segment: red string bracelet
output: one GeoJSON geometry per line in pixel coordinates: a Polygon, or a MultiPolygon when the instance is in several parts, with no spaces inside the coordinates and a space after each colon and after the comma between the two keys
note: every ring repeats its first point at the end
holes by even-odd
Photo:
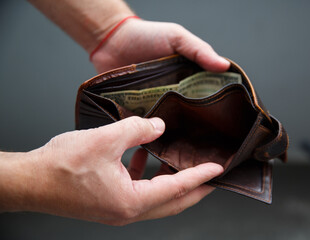
{"type": "Polygon", "coordinates": [[[136,18],[134,19],[139,19],[141,18],[135,15],[131,16],[128,16],[123,19],[114,26],[101,41],[95,49],[91,52],[89,58],[90,60],[90,62],[93,56],[99,49],[115,31],[116,30],[125,22],[129,19],[136,18]]]}

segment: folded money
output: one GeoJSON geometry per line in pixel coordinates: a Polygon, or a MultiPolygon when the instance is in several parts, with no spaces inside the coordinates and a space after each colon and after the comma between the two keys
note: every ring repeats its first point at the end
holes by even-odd
{"type": "Polygon", "coordinates": [[[241,84],[242,80],[241,75],[233,72],[217,73],[202,71],[204,72],[199,72],[182,80],[177,84],[173,84],[169,85],[150,88],[139,90],[130,90],[118,91],[102,93],[100,95],[106,98],[110,99],[114,101],[128,110],[132,111],[135,115],[142,116],[149,111],[159,98],[165,93],[169,91],[175,91],[181,94],[186,97],[191,98],[203,98],[211,95],[219,90],[223,87],[229,84],[236,83],[241,84]]]}

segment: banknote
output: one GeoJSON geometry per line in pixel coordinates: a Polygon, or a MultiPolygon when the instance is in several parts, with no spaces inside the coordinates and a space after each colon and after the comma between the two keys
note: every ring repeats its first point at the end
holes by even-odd
{"type": "Polygon", "coordinates": [[[173,84],[169,85],[150,88],[139,90],[129,90],[101,93],[101,96],[108,98],[114,101],[125,108],[131,111],[135,114],[141,116],[147,113],[161,96],[165,93],[169,91],[175,91],[181,94],[186,97],[193,98],[201,98],[209,96],[219,90],[224,86],[231,83],[242,83],[241,75],[236,73],[228,72],[220,73],[205,72],[200,72],[190,76],[182,80],[177,84],[173,84]]]}
{"type": "Polygon", "coordinates": [[[143,116],[155,103],[163,94],[169,91],[177,91],[180,84],[173,84],[169,85],[151,88],[140,90],[130,90],[110,92],[106,93],[102,93],[101,96],[111,99],[120,105],[131,111],[135,114],[139,116],[143,116]]]}
{"type": "Polygon", "coordinates": [[[221,73],[204,72],[200,72],[193,75],[179,82],[179,87],[177,91],[183,95],[190,98],[199,98],[206,97],[211,95],[222,88],[222,87],[231,83],[242,83],[241,75],[236,73],[229,72],[221,73]]]}

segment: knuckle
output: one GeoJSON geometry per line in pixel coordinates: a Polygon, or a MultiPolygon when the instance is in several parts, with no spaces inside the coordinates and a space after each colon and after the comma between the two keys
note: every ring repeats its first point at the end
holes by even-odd
{"type": "Polygon", "coordinates": [[[177,189],[177,191],[175,195],[175,199],[177,199],[183,196],[187,193],[187,190],[185,186],[183,185],[179,185],[177,189]]]}
{"type": "Polygon", "coordinates": [[[144,120],[141,117],[135,116],[128,118],[128,120],[130,123],[130,127],[132,127],[138,130],[142,127],[140,126],[144,124],[144,120]]]}
{"type": "Polygon", "coordinates": [[[171,24],[171,28],[178,32],[182,32],[186,30],[185,29],[182,25],[175,23],[169,23],[171,24]]]}
{"type": "Polygon", "coordinates": [[[60,139],[59,141],[60,135],[59,135],[57,136],[56,136],[50,139],[49,142],[46,143],[45,146],[49,147],[53,149],[53,148],[57,148],[58,144],[59,146],[60,139]]]}
{"type": "Polygon", "coordinates": [[[136,133],[142,137],[145,136],[150,133],[153,127],[150,122],[145,119],[138,117],[134,116],[136,117],[131,117],[130,122],[130,126],[136,133]]]}
{"type": "Polygon", "coordinates": [[[181,48],[180,47],[181,45],[182,47],[185,41],[185,37],[187,34],[187,30],[181,25],[175,23],[171,23],[170,29],[171,28],[170,32],[168,36],[169,36],[171,46],[175,49],[181,48]]]}
{"type": "Polygon", "coordinates": [[[124,128],[123,130],[131,129],[135,131],[139,131],[141,127],[140,121],[141,121],[140,117],[133,116],[135,117],[131,117],[127,119],[124,123],[123,128],[124,128]]]}

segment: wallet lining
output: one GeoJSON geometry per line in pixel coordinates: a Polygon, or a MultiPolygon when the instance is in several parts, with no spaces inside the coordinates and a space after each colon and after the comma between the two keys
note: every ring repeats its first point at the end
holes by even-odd
{"type": "Polygon", "coordinates": [[[161,159],[165,159],[169,164],[179,170],[194,166],[204,162],[216,162],[220,164],[225,168],[228,168],[236,153],[242,144],[244,139],[247,135],[256,119],[257,113],[245,99],[244,92],[240,88],[224,94],[212,102],[205,103],[201,101],[201,103],[188,103],[184,98],[182,102],[176,94],[171,94],[161,101],[157,108],[146,117],[160,117],[166,122],[166,131],[160,138],[151,143],[144,145],[148,148],[161,159]],[[235,108],[236,104],[240,108],[235,108]],[[179,156],[183,156],[181,160],[179,156]]]}

